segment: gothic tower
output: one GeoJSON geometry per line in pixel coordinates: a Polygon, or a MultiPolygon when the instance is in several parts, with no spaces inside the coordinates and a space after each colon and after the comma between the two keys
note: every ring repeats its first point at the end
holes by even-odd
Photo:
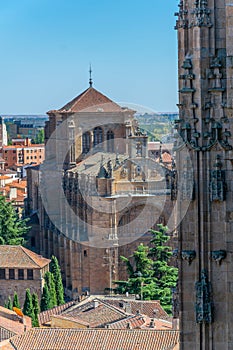
{"type": "Polygon", "coordinates": [[[233,76],[233,6],[231,0],[180,0],[177,23],[179,56],[178,55],[179,83],[179,118],[176,122],[177,136],[176,148],[177,158],[178,190],[176,199],[179,229],[179,244],[178,255],[180,265],[179,286],[179,310],[181,333],[181,350],[187,350],[203,349],[226,350],[233,349],[233,180],[232,172],[233,156],[232,150],[233,76]]]}

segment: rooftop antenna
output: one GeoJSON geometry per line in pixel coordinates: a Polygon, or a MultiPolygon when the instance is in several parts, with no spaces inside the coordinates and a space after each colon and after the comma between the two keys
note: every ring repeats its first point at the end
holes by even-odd
{"type": "Polygon", "coordinates": [[[89,85],[91,88],[93,84],[92,77],[92,72],[91,65],[90,63],[89,75],[90,79],[89,77],[89,85]]]}

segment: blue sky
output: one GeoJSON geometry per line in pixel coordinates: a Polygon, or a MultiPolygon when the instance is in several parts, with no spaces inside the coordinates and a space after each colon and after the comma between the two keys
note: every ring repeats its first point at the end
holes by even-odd
{"type": "Polygon", "coordinates": [[[13,0],[1,2],[0,7],[0,34],[1,56],[0,83],[0,114],[45,114],[49,109],[59,108],[75,96],[88,87],[88,77],[89,64],[91,61],[93,72],[94,87],[104,93],[117,102],[126,102],[141,105],[156,111],[176,111],[177,95],[177,45],[174,13],[177,9],[177,0],[77,0],[13,0]]]}

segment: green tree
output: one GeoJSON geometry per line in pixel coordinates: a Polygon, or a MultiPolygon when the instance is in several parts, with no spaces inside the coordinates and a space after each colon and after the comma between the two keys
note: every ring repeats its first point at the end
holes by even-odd
{"type": "Polygon", "coordinates": [[[9,310],[12,310],[13,306],[12,301],[10,296],[9,295],[8,300],[6,305],[9,310]]]}
{"type": "Polygon", "coordinates": [[[45,284],[43,288],[43,291],[41,299],[40,307],[41,311],[45,311],[49,309],[50,301],[50,297],[48,287],[46,283],[45,284]]]}
{"type": "Polygon", "coordinates": [[[118,281],[114,282],[119,286],[116,289],[117,292],[123,293],[127,292],[140,295],[140,299],[151,300],[160,300],[162,307],[169,313],[171,313],[172,303],[172,293],[171,289],[175,287],[177,282],[178,273],[178,269],[168,264],[172,255],[171,248],[165,244],[169,239],[167,232],[167,227],[158,224],[159,231],[151,230],[152,236],[150,248],[141,243],[130,257],[128,258],[122,256],[121,258],[126,264],[129,277],[127,281],[118,281]]]}
{"type": "Polygon", "coordinates": [[[64,289],[63,287],[61,273],[60,266],[59,266],[57,258],[54,256],[52,256],[50,266],[50,270],[53,275],[54,279],[56,294],[57,301],[57,305],[61,305],[64,304],[64,289]]]}
{"type": "Polygon", "coordinates": [[[20,310],[20,305],[17,292],[14,292],[13,303],[13,307],[19,308],[20,310]]]}
{"type": "Polygon", "coordinates": [[[155,283],[155,287],[153,293],[153,298],[160,300],[161,304],[167,312],[171,313],[172,301],[172,293],[171,289],[176,287],[177,280],[178,276],[178,269],[170,265],[169,264],[172,254],[171,248],[165,244],[169,241],[169,237],[167,234],[168,228],[162,224],[158,224],[159,231],[151,230],[152,235],[150,252],[149,253],[153,260],[153,279],[155,283]]]}
{"type": "Polygon", "coordinates": [[[27,226],[27,219],[20,219],[15,209],[10,202],[6,202],[6,198],[0,195],[0,244],[13,245],[20,245],[24,243],[25,237],[30,227],[27,226]]]}
{"type": "Polygon", "coordinates": [[[54,278],[53,274],[49,271],[47,272],[46,272],[44,277],[45,281],[46,285],[47,283],[49,294],[49,308],[53,308],[53,307],[57,306],[57,299],[55,287],[54,278]]]}
{"type": "Polygon", "coordinates": [[[34,140],[33,141],[32,139],[33,143],[37,144],[41,144],[44,143],[45,136],[44,131],[44,129],[40,129],[34,140]]]}
{"type": "Polygon", "coordinates": [[[151,299],[152,295],[151,289],[153,270],[153,261],[148,257],[149,248],[141,243],[130,257],[128,258],[121,256],[121,258],[127,266],[127,271],[129,277],[127,281],[116,281],[115,283],[118,285],[117,292],[123,293],[128,292],[134,294],[140,295],[140,299],[151,299]]]}
{"type": "Polygon", "coordinates": [[[38,299],[38,295],[35,293],[33,293],[32,296],[32,303],[34,314],[34,318],[33,327],[38,327],[39,325],[38,316],[40,312],[39,302],[38,299]]]}
{"type": "Polygon", "coordinates": [[[32,299],[31,292],[30,294],[30,289],[26,289],[25,300],[23,310],[23,314],[30,317],[32,321],[32,325],[34,325],[35,320],[35,316],[33,308],[32,299]]]}

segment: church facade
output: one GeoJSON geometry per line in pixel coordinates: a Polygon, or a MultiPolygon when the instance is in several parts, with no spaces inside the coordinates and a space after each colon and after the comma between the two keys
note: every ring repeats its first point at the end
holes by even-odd
{"type": "Polygon", "coordinates": [[[179,66],[179,105],[180,117],[175,123],[180,137],[176,141],[177,159],[177,170],[179,182],[179,189],[177,199],[179,230],[179,248],[177,256],[179,260],[180,268],[179,282],[181,341],[180,346],[181,350],[196,349],[233,349],[232,317],[233,313],[233,196],[232,166],[233,162],[232,146],[233,142],[232,137],[233,89],[232,85],[233,67],[233,11],[232,2],[228,0],[180,0],[176,28],[178,32],[179,66]],[[188,206],[187,212],[182,221],[180,220],[188,206]]]}
{"type": "Polygon", "coordinates": [[[158,161],[148,158],[147,136],[140,131],[134,118],[134,111],[120,106],[92,87],[92,81],[90,87],[61,109],[48,112],[49,120],[45,128],[46,146],[46,157],[42,167],[32,167],[28,169],[28,213],[38,216],[38,225],[33,226],[32,237],[36,250],[48,258],[53,254],[58,257],[67,294],[73,297],[86,293],[101,294],[114,288],[114,281],[127,279],[126,269],[119,256],[130,256],[140,242],[149,244],[151,237],[149,230],[156,227],[157,223],[167,224],[173,210],[173,202],[171,201],[172,169],[158,161]]]}

